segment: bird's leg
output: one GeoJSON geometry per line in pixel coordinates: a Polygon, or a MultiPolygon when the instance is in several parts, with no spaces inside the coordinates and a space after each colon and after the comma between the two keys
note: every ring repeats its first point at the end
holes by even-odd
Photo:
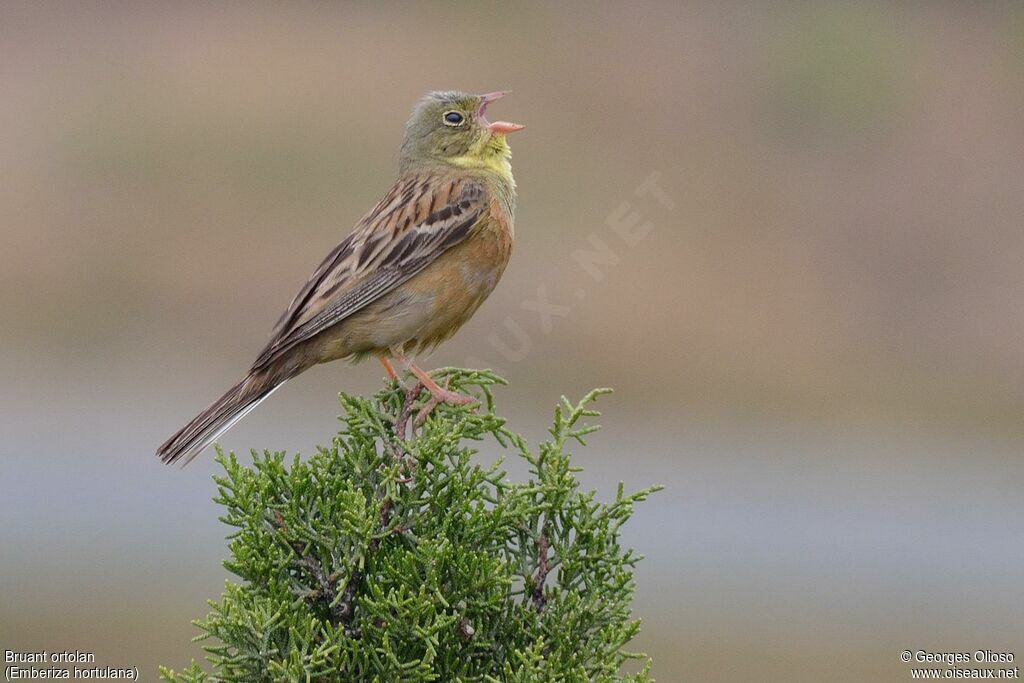
{"type": "Polygon", "coordinates": [[[406,366],[419,380],[435,400],[434,403],[443,402],[458,405],[463,405],[476,402],[476,398],[453,391],[439,385],[431,378],[429,374],[418,367],[411,361],[403,355],[399,355],[395,357],[406,366]]]}
{"type": "Polygon", "coordinates": [[[384,368],[386,372],[389,379],[394,381],[398,381],[398,376],[395,371],[391,363],[386,356],[381,355],[377,357],[379,361],[384,368]]]}

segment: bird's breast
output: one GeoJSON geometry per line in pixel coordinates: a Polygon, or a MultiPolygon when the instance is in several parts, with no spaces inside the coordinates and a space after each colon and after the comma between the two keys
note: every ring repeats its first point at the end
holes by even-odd
{"type": "Polygon", "coordinates": [[[471,237],[443,254],[437,261],[409,281],[409,291],[420,300],[429,303],[420,327],[414,336],[413,345],[421,348],[436,345],[449,337],[468,320],[495,288],[509,261],[512,245],[510,224],[489,217],[471,237]]]}

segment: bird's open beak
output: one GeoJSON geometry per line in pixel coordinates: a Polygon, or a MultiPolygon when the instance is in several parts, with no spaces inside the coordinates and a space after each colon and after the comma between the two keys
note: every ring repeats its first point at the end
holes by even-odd
{"type": "Polygon", "coordinates": [[[477,114],[480,125],[492,133],[503,134],[507,134],[521,130],[526,127],[524,125],[503,121],[489,122],[485,116],[485,112],[489,104],[509,93],[509,91],[498,91],[489,93],[480,96],[480,103],[477,114]]]}

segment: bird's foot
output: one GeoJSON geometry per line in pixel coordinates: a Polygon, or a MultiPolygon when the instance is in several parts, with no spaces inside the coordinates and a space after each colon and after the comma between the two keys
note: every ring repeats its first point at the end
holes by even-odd
{"type": "Polygon", "coordinates": [[[476,403],[477,399],[471,396],[454,391],[447,388],[448,380],[445,378],[444,387],[431,382],[432,386],[424,386],[432,396],[417,414],[415,421],[417,427],[422,425],[433,410],[441,403],[448,403],[454,405],[465,405],[476,403]]]}

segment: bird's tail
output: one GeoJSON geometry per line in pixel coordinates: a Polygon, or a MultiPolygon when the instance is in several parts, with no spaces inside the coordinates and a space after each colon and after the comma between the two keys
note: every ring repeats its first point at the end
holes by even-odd
{"type": "Polygon", "coordinates": [[[157,449],[157,454],[166,465],[184,458],[183,465],[187,465],[195,457],[284,383],[291,376],[265,369],[251,372],[247,377],[230,389],[220,398],[198,415],[157,449]]]}

